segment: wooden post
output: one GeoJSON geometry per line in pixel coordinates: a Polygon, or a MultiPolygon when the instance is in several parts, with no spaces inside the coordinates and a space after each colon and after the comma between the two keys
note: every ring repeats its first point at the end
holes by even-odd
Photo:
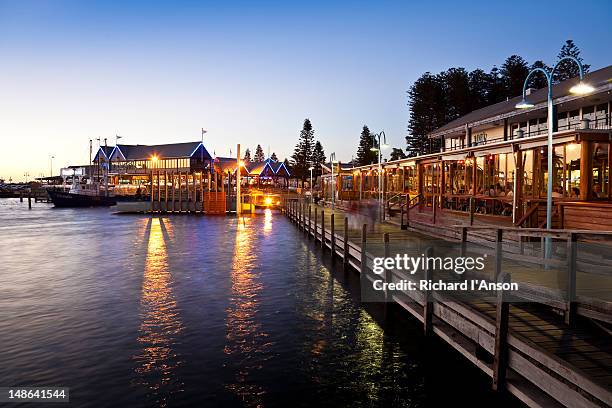
{"type": "Polygon", "coordinates": [[[367,261],[366,253],[367,239],[367,224],[363,224],[361,234],[361,245],[360,252],[361,250],[360,265],[360,279],[366,279],[367,261]]]}
{"type": "Polygon", "coordinates": [[[157,207],[158,212],[161,212],[161,173],[158,169],[157,174],[157,190],[158,188],[157,195],[157,207]]]}
{"type": "MultiPolygon", "coordinates": [[[[390,234],[388,233],[384,233],[383,235],[384,249],[384,257],[389,259],[390,255],[390,246],[389,242],[390,234]]],[[[385,283],[387,283],[391,281],[391,271],[385,267],[384,271],[385,275],[384,277],[385,283]]],[[[389,302],[389,292],[387,287],[385,287],[385,302],[389,302]]]]}
{"type": "MultiPolygon", "coordinates": [[[[493,380],[492,388],[496,391],[501,391],[504,387],[506,378],[508,351],[508,342],[507,342],[509,318],[509,305],[506,291],[500,289],[497,294],[496,317],[495,342],[494,355],[493,380]]],[[[510,283],[510,274],[503,274],[497,281],[503,284],[510,283]]]]}
{"type": "Polygon", "coordinates": [[[166,170],[164,173],[164,184],[165,182],[164,189],[165,190],[164,197],[164,201],[165,205],[164,208],[165,212],[168,212],[168,174],[166,170]]]}
{"type": "Polygon", "coordinates": [[[312,208],[310,204],[308,206],[308,228],[307,232],[308,236],[308,239],[310,239],[312,231],[312,208]]]}
{"type": "Polygon", "coordinates": [[[570,233],[567,240],[567,266],[568,270],[567,283],[567,302],[565,314],[565,324],[571,325],[574,323],[576,314],[576,305],[575,301],[576,295],[576,275],[577,253],[577,233],[570,233]]]}
{"type": "Polygon", "coordinates": [[[432,206],[433,220],[433,224],[436,224],[437,206],[437,202],[436,204],[437,198],[437,196],[432,194],[432,206]]]}
{"type": "Polygon", "coordinates": [[[345,269],[348,267],[349,255],[349,249],[348,228],[348,217],[345,216],[344,221],[344,232],[343,253],[343,265],[345,269]]]}
{"type": "Polygon", "coordinates": [[[325,249],[325,220],[324,211],[322,208],[321,215],[321,225],[322,223],[321,230],[321,248],[324,249],[325,249]]]}
{"type": "Polygon", "coordinates": [[[199,177],[200,187],[200,203],[201,207],[200,212],[203,213],[204,213],[204,193],[203,176],[203,172],[201,172],[199,177]]]}
{"type": "Polygon", "coordinates": [[[172,212],[175,212],[176,210],[175,202],[175,198],[176,192],[175,194],[176,186],[175,177],[175,173],[173,170],[172,175],[172,212]]]}
{"type": "Polygon", "coordinates": [[[330,220],[331,230],[331,244],[332,260],[335,256],[335,248],[336,244],[335,237],[335,215],[332,211],[331,217],[330,215],[331,221],[330,220]]]}
{"type": "Polygon", "coordinates": [[[192,173],[192,195],[193,209],[193,213],[196,213],[197,211],[197,195],[196,176],[196,172],[192,173]]]}
{"type": "Polygon", "coordinates": [[[317,237],[318,221],[318,211],[315,207],[314,216],[315,214],[314,221],[314,240],[316,244],[317,237]]]}
{"type": "Polygon", "coordinates": [[[470,197],[469,199],[469,203],[470,221],[470,226],[474,225],[474,221],[475,205],[475,199],[474,197],[470,197]]]}
{"type": "Polygon", "coordinates": [[[406,222],[404,230],[409,228],[410,212],[410,196],[408,193],[406,196],[406,222]]]}
{"type": "Polygon", "coordinates": [[[461,257],[465,257],[467,252],[467,239],[468,231],[467,227],[462,227],[461,230],[461,246],[460,255],[461,257]]]}
{"type": "Polygon", "coordinates": [[[501,274],[502,264],[502,258],[503,256],[502,251],[503,229],[496,229],[496,245],[495,268],[495,272],[494,279],[497,281],[501,274]]]}
{"type": "Polygon", "coordinates": [[[20,202],[23,202],[23,194],[24,193],[20,192],[20,202]]]}
{"type": "Polygon", "coordinates": [[[183,212],[182,211],[182,172],[179,171],[178,174],[178,191],[179,195],[178,199],[179,203],[179,213],[183,212]]]}
{"type": "Polygon", "coordinates": [[[28,208],[31,209],[32,209],[32,201],[31,194],[28,194],[28,208]]]}
{"type": "MultiPolygon", "coordinates": [[[[153,176],[153,172],[151,169],[150,178],[150,212],[153,212],[154,210],[154,187],[153,176]]],[[[106,194],[108,194],[108,189],[106,189],[106,194]]]]}
{"type": "MultiPolygon", "coordinates": [[[[428,289],[424,291],[423,319],[424,325],[424,336],[433,336],[433,306],[431,294],[431,291],[428,289]]],[[[430,282],[433,278],[433,268],[431,268],[428,262],[425,268],[425,280],[430,282]]],[[[433,248],[429,246],[426,250],[426,258],[430,258],[433,257],[433,248]]]]}

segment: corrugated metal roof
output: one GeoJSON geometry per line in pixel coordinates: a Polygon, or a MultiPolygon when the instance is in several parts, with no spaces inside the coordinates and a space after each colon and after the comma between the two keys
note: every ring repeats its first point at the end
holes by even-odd
{"type": "MultiPolygon", "coordinates": [[[[513,114],[519,115],[524,112],[515,108],[516,104],[521,101],[523,95],[521,95],[471,112],[461,117],[454,120],[430,133],[429,137],[436,137],[446,133],[457,128],[463,127],[467,124],[471,124],[489,119],[497,118],[502,115],[514,116],[513,114]]],[[[612,83],[612,65],[607,67],[594,71],[585,75],[585,82],[596,88],[612,83]]],[[[580,81],[578,77],[553,85],[553,99],[559,98],[571,95],[569,89],[580,81]]],[[[547,88],[543,88],[533,92],[528,96],[528,100],[536,105],[547,101],[547,88]]]]}

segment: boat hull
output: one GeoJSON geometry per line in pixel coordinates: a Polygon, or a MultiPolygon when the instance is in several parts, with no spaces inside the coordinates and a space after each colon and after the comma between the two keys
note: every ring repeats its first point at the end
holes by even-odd
{"type": "Polygon", "coordinates": [[[48,193],[55,207],[60,207],[64,208],[73,207],[94,207],[107,206],[105,207],[116,205],[116,201],[114,197],[98,196],[92,195],[78,194],[54,190],[50,190],[48,193]]]}

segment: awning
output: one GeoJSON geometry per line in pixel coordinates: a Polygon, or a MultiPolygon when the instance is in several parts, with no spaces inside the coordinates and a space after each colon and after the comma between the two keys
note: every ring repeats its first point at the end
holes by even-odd
{"type": "Polygon", "coordinates": [[[509,153],[513,153],[513,149],[511,145],[510,146],[506,146],[488,150],[478,151],[474,152],[474,156],[477,157],[483,157],[491,155],[505,154],[509,153]]]}
{"type": "Polygon", "coordinates": [[[465,160],[467,156],[467,153],[461,153],[459,154],[455,154],[443,155],[442,158],[443,161],[458,161],[465,160]]]}
{"type": "MultiPolygon", "coordinates": [[[[549,143],[545,137],[544,139],[532,142],[520,143],[520,150],[527,150],[543,146],[545,146],[549,143]]],[[[567,143],[571,142],[576,141],[576,135],[561,138],[553,139],[553,145],[567,143]]]]}

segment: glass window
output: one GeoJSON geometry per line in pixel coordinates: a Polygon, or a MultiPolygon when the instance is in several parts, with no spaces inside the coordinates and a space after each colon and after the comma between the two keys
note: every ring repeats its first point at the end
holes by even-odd
{"type": "Polygon", "coordinates": [[[534,177],[533,166],[534,157],[533,150],[521,151],[524,174],[523,172],[523,189],[522,193],[524,197],[533,197],[534,182],[533,177],[534,177]]]}
{"type": "Polygon", "coordinates": [[[592,167],[592,199],[598,199],[607,198],[609,195],[609,143],[593,143],[591,159],[592,167]]]}
{"type": "Polygon", "coordinates": [[[566,190],[568,196],[577,200],[580,196],[580,167],[581,145],[578,143],[570,143],[565,146],[565,163],[566,173],[565,175],[566,179],[565,184],[567,185],[566,190]]]}

